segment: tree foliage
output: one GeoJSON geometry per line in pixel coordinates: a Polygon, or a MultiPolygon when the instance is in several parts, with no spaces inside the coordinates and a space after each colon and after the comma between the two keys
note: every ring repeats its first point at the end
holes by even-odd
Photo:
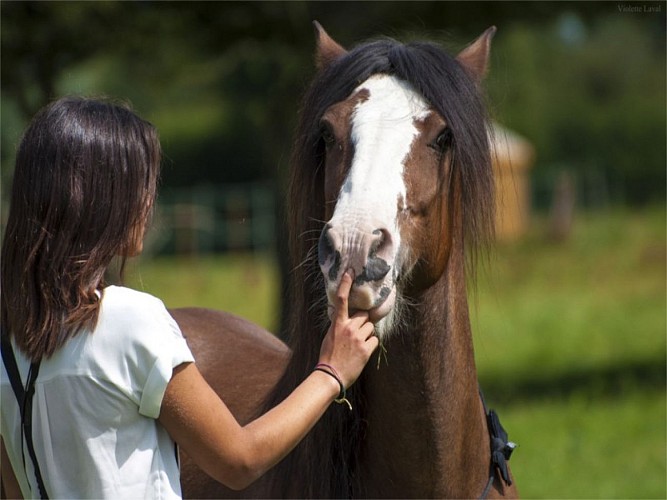
{"type": "Polygon", "coordinates": [[[566,12],[539,31],[530,26],[519,26],[498,41],[496,70],[491,88],[498,114],[510,127],[514,127],[534,142],[542,170],[567,167],[584,175],[591,172],[604,175],[609,182],[620,184],[627,201],[639,203],[651,198],[664,199],[665,169],[665,45],[657,41],[664,37],[664,27],[650,19],[635,19],[614,15],[603,16],[585,24],[578,17],[566,12]]]}
{"type": "Polygon", "coordinates": [[[53,2],[1,2],[2,163],[3,181],[10,177],[15,142],[30,116],[50,99],[66,93],[103,94],[128,99],[141,114],[159,127],[167,158],[163,184],[175,186],[268,179],[279,180],[287,159],[300,95],[313,70],[313,19],[317,19],[345,46],[373,37],[432,38],[458,50],[492,23],[498,26],[491,76],[487,84],[495,117],[528,137],[536,145],[538,165],[533,174],[546,176],[559,164],[580,172],[595,171],[621,184],[627,200],[635,203],[650,198],[664,199],[665,169],[665,12],[632,14],[620,12],[618,4],[603,2],[53,2]]]}

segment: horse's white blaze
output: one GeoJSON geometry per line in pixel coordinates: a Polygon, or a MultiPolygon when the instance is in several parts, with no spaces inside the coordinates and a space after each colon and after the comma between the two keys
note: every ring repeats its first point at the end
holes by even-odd
{"type": "Polygon", "coordinates": [[[348,218],[347,222],[353,222],[359,218],[371,217],[384,223],[387,228],[395,231],[398,239],[396,223],[397,203],[405,203],[407,196],[403,174],[405,162],[409,155],[414,138],[420,133],[414,122],[424,119],[429,114],[428,104],[408,83],[390,75],[375,75],[360,85],[354,92],[364,89],[369,91],[369,98],[357,104],[352,116],[351,138],[355,153],[351,168],[341,190],[332,221],[348,218]]]}
{"type": "MultiPolygon", "coordinates": [[[[341,236],[343,266],[354,266],[350,259],[355,255],[364,258],[364,235],[379,229],[389,232],[391,243],[391,255],[382,256],[392,268],[379,286],[359,286],[351,301],[357,303],[357,307],[366,308],[362,305],[381,302],[380,292],[384,291],[387,300],[378,308],[383,316],[390,312],[396,301],[395,277],[398,253],[403,254],[398,224],[398,214],[409,203],[404,174],[405,166],[416,138],[420,132],[415,123],[425,119],[430,112],[428,103],[406,82],[390,75],[375,75],[360,85],[355,91],[367,90],[368,98],[358,101],[352,114],[350,139],[354,148],[354,155],[347,177],[342,185],[330,225],[336,228],[341,236]]],[[[328,288],[330,300],[335,296],[336,284],[330,282],[328,288]]]]}

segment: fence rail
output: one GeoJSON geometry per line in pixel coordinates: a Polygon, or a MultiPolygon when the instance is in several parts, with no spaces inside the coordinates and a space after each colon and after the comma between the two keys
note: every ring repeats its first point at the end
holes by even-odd
{"type": "Polygon", "coordinates": [[[276,229],[276,197],[274,188],[266,183],[250,183],[215,186],[204,186],[164,191],[159,197],[155,220],[146,245],[149,252],[188,255],[221,252],[248,251],[271,251],[275,249],[276,229]]]}

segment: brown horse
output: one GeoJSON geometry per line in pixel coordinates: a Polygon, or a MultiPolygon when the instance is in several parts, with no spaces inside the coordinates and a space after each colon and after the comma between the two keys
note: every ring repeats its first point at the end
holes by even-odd
{"type": "MultiPolygon", "coordinates": [[[[487,66],[493,27],[454,58],[432,43],[403,44],[389,40],[366,43],[347,52],[317,25],[319,71],[305,97],[291,163],[289,234],[293,270],[289,299],[292,354],[286,366],[286,351],[281,345],[257,350],[267,353],[267,376],[261,380],[243,380],[245,374],[258,376],[258,372],[245,366],[240,375],[230,370],[217,388],[230,404],[247,403],[225,397],[229,385],[239,384],[241,394],[254,394],[256,382],[265,390],[284,371],[262,410],[279,403],[314,367],[327,326],[327,309],[343,271],[352,268],[356,277],[350,297],[350,308],[369,311],[383,348],[377,363],[370,363],[348,394],[354,410],[333,406],[298,447],[249,492],[250,496],[323,498],[328,497],[497,497],[518,495],[504,460],[512,449],[495,419],[488,416],[478,390],[467,301],[466,273],[473,270],[476,253],[491,238],[494,200],[488,123],[479,87],[487,66]]],[[[185,493],[202,496],[226,493],[191,489],[188,484],[204,484],[184,471],[185,493]]],[[[215,367],[202,366],[206,375],[223,369],[222,362],[212,358],[215,367]]],[[[177,313],[177,319],[191,338],[192,325],[177,313]]],[[[249,416],[256,399],[243,412],[249,416]]],[[[242,342],[246,334],[241,332],[234,342],[242,342]]],[[[207,352],[218,350],[206,344],[207,352]]]]}

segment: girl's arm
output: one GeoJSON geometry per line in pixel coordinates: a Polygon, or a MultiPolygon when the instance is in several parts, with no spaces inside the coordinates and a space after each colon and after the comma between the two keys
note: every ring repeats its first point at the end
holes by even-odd
{"type": "MultiPolygon", "coordinates": [[[[233,489],[244,489],[288,454],[316,423],[339,393],[341,387],[333,377],[318,371],[313,372],[281,403],[259,418],[243,427],[237,422],[227,407],[206,382],[194,364],[186,363],[176,368],[164,396],[159,420],[171,436],[202,469],[218,481],[233,489]]],[[[349,318],[347,300],[353,279],[347,273],[342,279],[332,324],[322,344],[320,361],[335,367],[346,388],[354,382],[378,344],[378,340],[373,334],[373,326],[366,313],[357,313],[349,318]]]]}

